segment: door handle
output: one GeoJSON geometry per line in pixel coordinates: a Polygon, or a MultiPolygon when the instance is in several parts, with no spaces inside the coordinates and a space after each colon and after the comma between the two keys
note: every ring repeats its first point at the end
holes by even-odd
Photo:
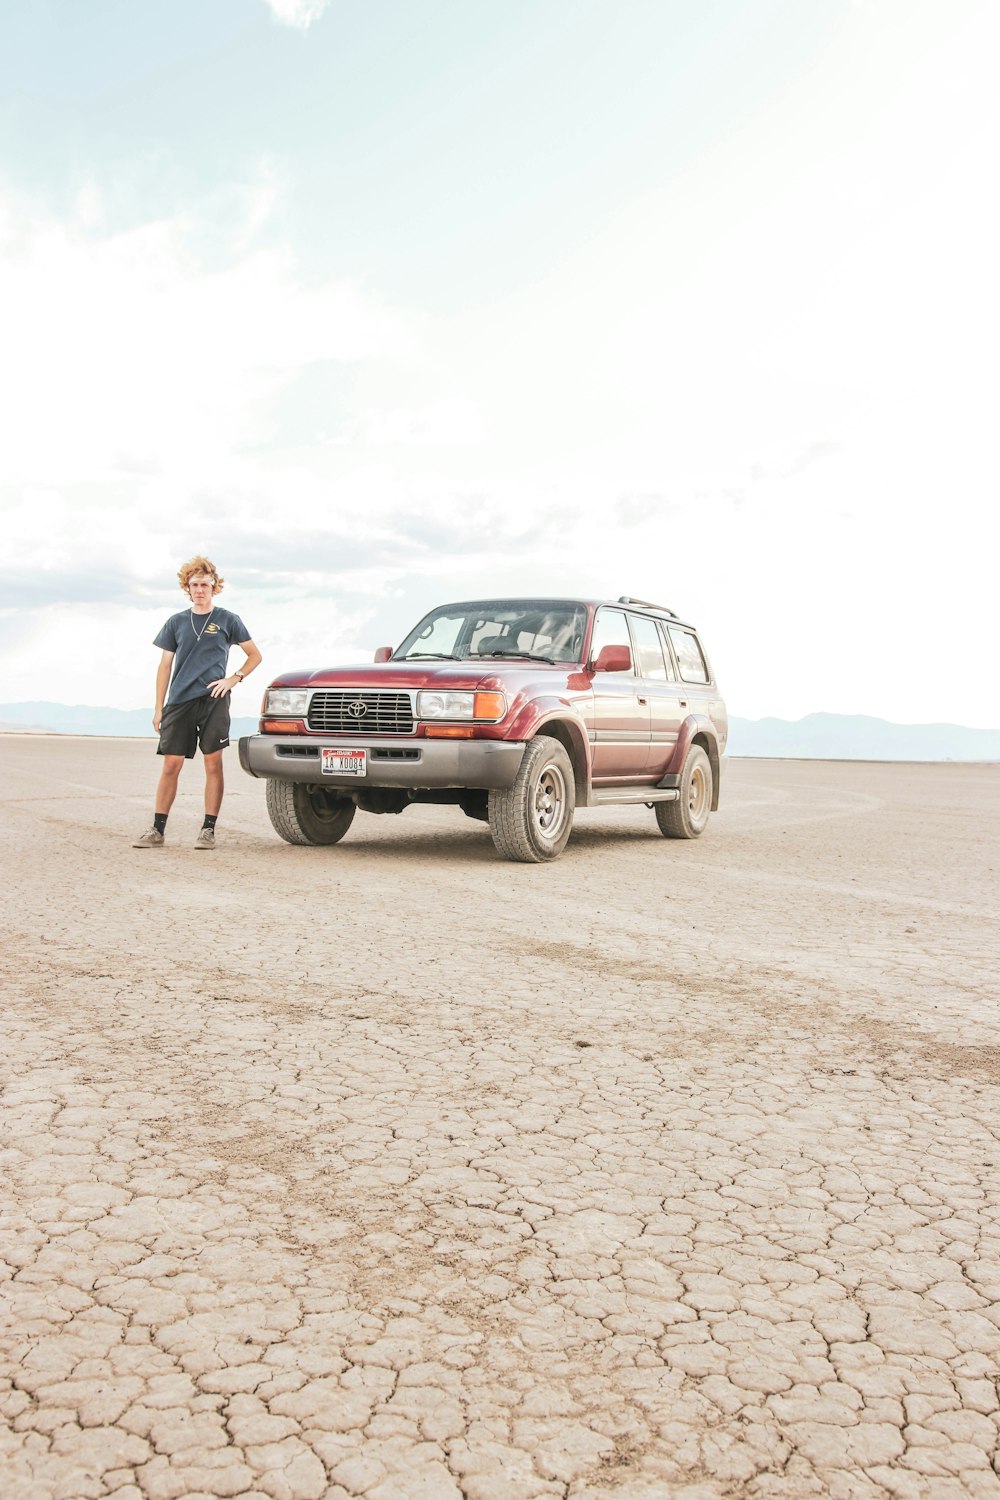
{"type": "Polygon", "coordinates": [[[687,700],[680,699],[682,700],[678,700],[680,708],[687,708],[688,704],[687,700]]]}
{"type": "Polygon", "coordinates": [[[647,698],[640,696],[638,698],[638,703],[645,706],[648,702],[647,698]]]}

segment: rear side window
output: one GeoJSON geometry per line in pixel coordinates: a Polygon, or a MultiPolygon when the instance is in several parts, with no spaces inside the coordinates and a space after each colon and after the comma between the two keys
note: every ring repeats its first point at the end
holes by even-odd
{"type": "Polygon", "coordinates": [[[610,645],[622,646],[632,651],[627,621],[623,611],[612,609],[601,609],[596,616],[590,650],[590,660],[595,661],[603,647],[610,645]]]}
{"type": "Polygon", "coordinates": [[[669,635],[677,660],[682,681],[696,683],[707,683],[709,679],[707,668],[697,637],[691,632],[678,626],[669,625],[668,629],[669,635]]]}
{"type": "Polygon", "coordinates": [[[636,615],[629,615],[628,619],[635,647],[636,668],[640,676],[649,679],[667,680],[670,675],[658,629],[654,620],[636,615]]]}

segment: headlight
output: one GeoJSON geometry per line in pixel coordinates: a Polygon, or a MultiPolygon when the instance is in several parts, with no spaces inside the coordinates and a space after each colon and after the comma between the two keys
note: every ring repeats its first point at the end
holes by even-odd
{"type": "Polygon", "coordinates": [[[440,692],[424,689],[417,694],[417,717],[423,720],[475,720],[495,722],[503,718],[507,710],[506,701],[502,693],[481,691],[440,692]]]}
{"type": "Polygon", "coordinates": [[[475,694],[471,692],[440,692],[423,690],[417,694],[417,714],[419,719],[472,719],[474,715],[474,706],[475,694]]]}
{"type": "Polygon", "coordinates": [[[308,690],[287,688],[269,688],[265,696],[265,713],[283,716],[305,717],[308,706],[309,694],[308,690]]]}

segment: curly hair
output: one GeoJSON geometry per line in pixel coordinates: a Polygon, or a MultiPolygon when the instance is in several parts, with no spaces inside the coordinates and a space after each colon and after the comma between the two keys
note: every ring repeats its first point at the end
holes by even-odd
{"type": "Polygon", "coordinates": [[[206,557],[202,555],[197,555],[182,565],[178,572],[179,585],[183,591],[188,592],[190,579],[200,573],[208,575],[214,579],[213,595],[217,595],[222,591],[225,581],[218,573],[214,564],[206,557]]]}

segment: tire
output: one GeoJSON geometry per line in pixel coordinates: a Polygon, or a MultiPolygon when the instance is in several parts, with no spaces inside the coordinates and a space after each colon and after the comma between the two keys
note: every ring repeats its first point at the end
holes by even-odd
{"type": "Polygon", "coordinates": [[[266,783],[266,806],[273,828],[286,842],[298,845],[331,845],[340,841],[348,830],[355,816],[356,808],[352,799],[337,794],[333,788],[269,778],[266,783]]]}
{"type": "Polygon", "coordinates": [[[678,800],[655,804],[655,815],[660,831],[665,837],[691,839],[700,836],[707,826],[713,798],[713,774],[708,755],[700,746],[693,746],[685,759],[681,775],[678,800]]]}
{"type": "Polygon", "coordinates": [[[488,821],[494,844],[499,853],[508,859],[520,862],[542,862],[554,859],[561,853],[570,836],[575,806],[575,781],[571,760],[558,740],[542,735],[528,743],[516,778],[511,788],[489,791],[488,821]]]}

